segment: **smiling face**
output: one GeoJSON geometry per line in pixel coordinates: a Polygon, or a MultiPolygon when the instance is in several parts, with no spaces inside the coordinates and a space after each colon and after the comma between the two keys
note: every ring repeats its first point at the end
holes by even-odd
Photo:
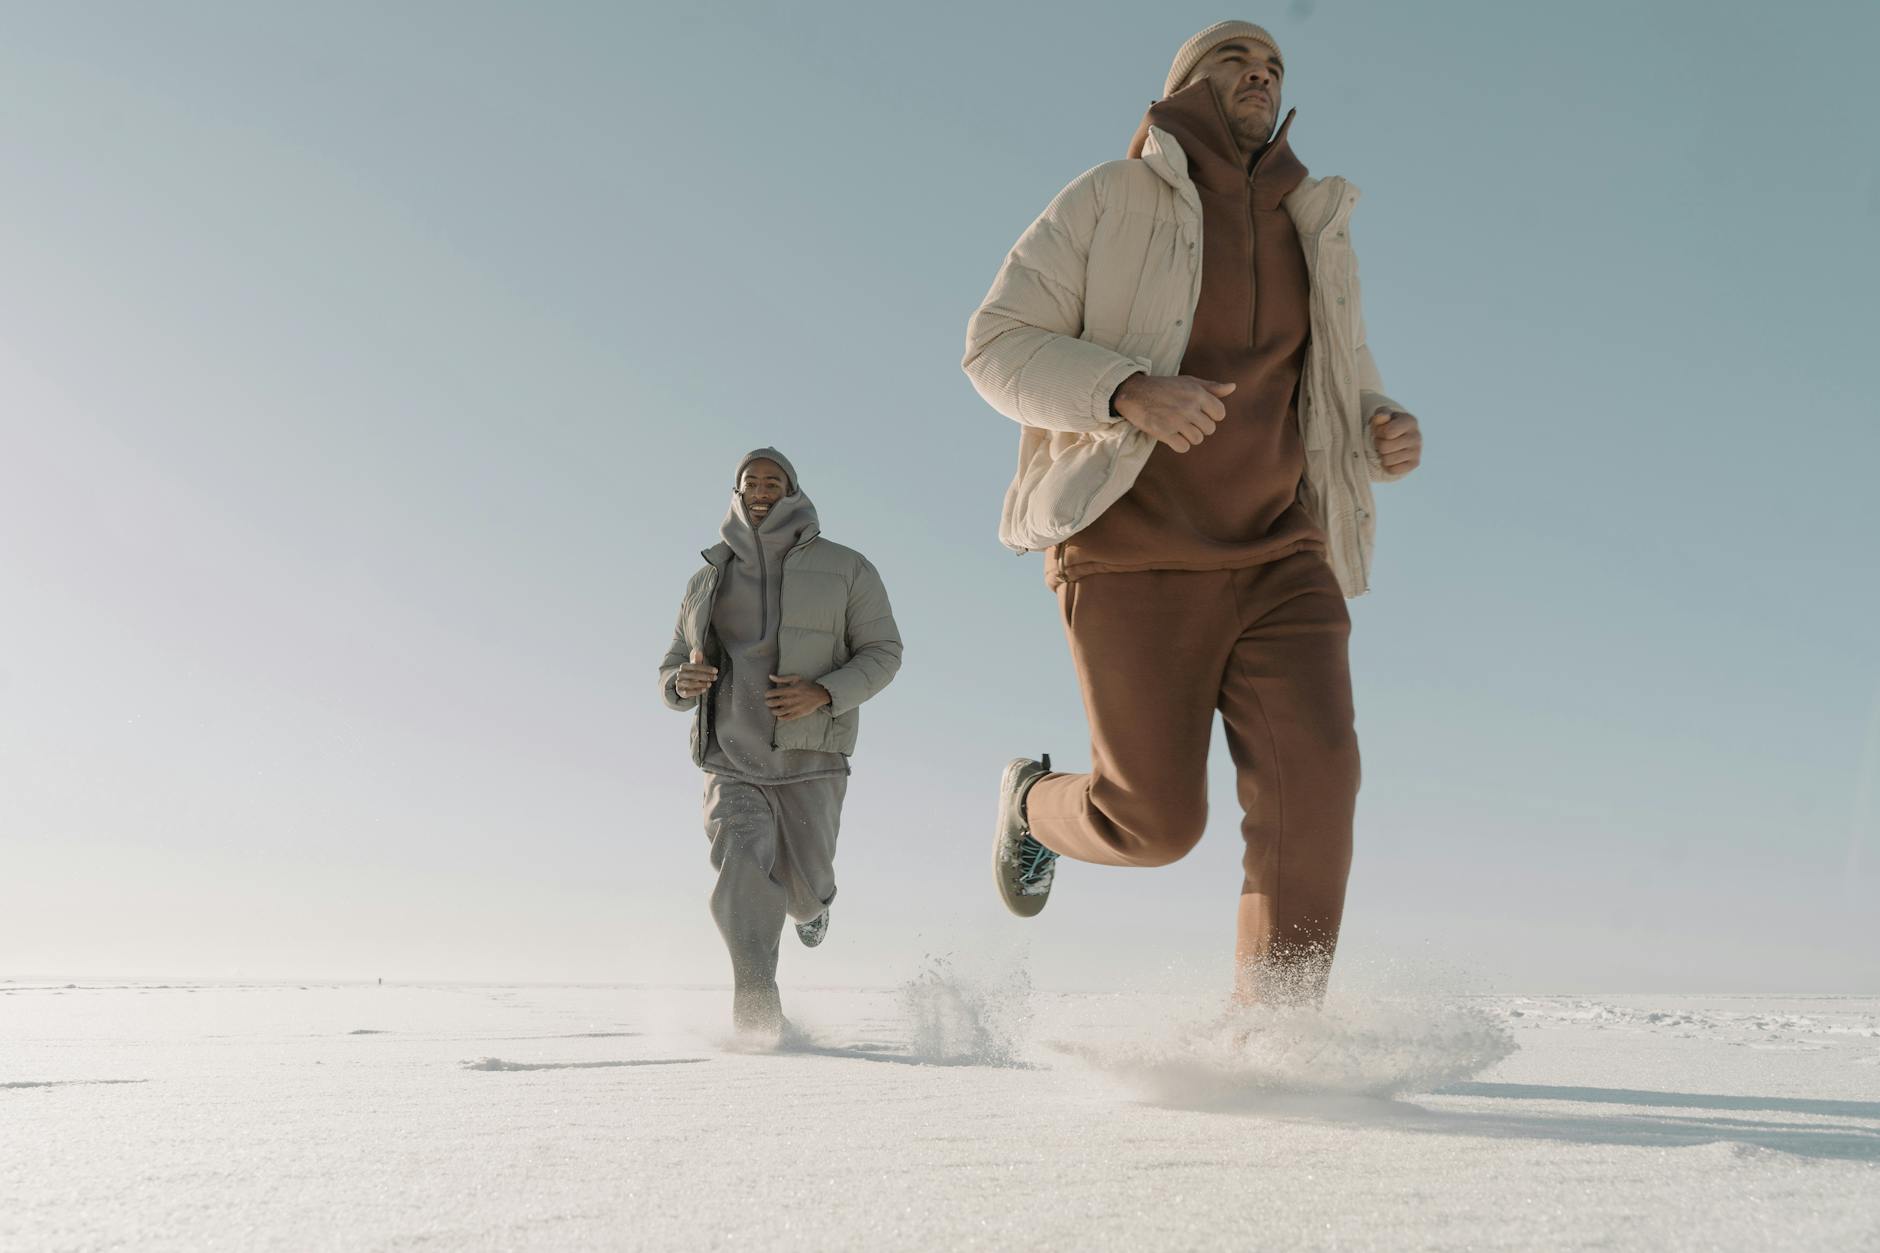
{"type": "Polygon", "coordinates": [[[738,490],[748,519],[754,527],[760,525],[773,509],[788,493],[789,488],[787,475],[779,464],[767,458],[758,458],[745,466],[739,481],[738,490]]]}
{"type": "Polygon", "coordinates": [[[1233,39],[1215,47],[1198,63],[1189,78],[1189,83],[1205,78],[1212,84],[1228,116],[1237,144],[1249,155],[1267,143],[1279,118],[1284,69],[1278,53],[1265,45],[1249,39],[1233,39]]]}

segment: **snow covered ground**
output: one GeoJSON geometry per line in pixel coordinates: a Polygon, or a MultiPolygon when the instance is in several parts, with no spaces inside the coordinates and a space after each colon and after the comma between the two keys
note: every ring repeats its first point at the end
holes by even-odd
{"type": "Polygon", "coordinates": [[[976,982],[937,966],[898,990],[785,990],[798,1035],[775,1051],[745,1051],[724,1037],[722,988],[0,983],[0,1247],[6,1250],[955,1249],[1880,1249],[1880,1000],[1826,997],[1340,997],[1326,1013],[1223,1023],[1196,996],[1032,993],[1018,973],[976,982]]]}

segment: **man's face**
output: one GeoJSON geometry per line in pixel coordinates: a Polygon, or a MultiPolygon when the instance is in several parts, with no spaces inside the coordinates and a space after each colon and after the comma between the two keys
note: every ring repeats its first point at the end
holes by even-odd
{"type": "Polygon", "coordinates": [[[1230,40],[1209,51],[1190,76],[1190,82],[1203,77],[1211,82],[1227,114],[1240,147],[1249,154],[1269,141],[1280,114],[1283,66],[1278,54],[1263,44],[1248,40],[1230,40]]]}
{"type": "Polygon", "coordinates": [[[760,525],[776,504],[784,498],[788,490],[788,481],[784,470],[775,462],[765,457],[750,462],[744,469],[740,479],[738,491],[752,525],[760,525]]]}

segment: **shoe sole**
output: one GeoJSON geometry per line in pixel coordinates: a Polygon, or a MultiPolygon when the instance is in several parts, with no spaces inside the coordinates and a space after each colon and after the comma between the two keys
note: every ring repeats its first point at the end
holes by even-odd
{"type": "Polygon", "coordinates": [[[1008,849],[1014,850],[1024,830],[1024,823],[1018,811],[1017,777],[1025,768],[1038,764],[1028,758],[1017,758],[1008,764],[1002,777],[998,821],[994,851],[994,875],[1000,898],[1010,912],[1019,917],[1034,917],[1042,911],[1049,899],[1050,892],[1032,895],[1020,894],[1008,875],[1008,849]]]}

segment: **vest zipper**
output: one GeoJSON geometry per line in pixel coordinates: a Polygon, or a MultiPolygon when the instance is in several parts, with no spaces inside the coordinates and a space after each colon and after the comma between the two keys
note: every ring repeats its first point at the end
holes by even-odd
{"type": "MultiPolygon", "coordinates": [[[[757,528],[752,526],[753,536],[757,548],[760,583],[760,638],[769,636],[768,608],[768,586],[767,557],[762,540],[757,534],[757,528]]],[[[777,750],[777,720],[772,714],[772,730],[769,747],[773,751],[777,750]]],[[[780,631],[778,664],[781,669],[780,642],[780,631]]]]}
{"type": "Polygon", "coordinates": [[[767,559],[761,538],[757,538],[755,526],[753,529],[753,535],[756,542],[760,580],[760,639],[768,634],[768,592],[767,559]]]}

